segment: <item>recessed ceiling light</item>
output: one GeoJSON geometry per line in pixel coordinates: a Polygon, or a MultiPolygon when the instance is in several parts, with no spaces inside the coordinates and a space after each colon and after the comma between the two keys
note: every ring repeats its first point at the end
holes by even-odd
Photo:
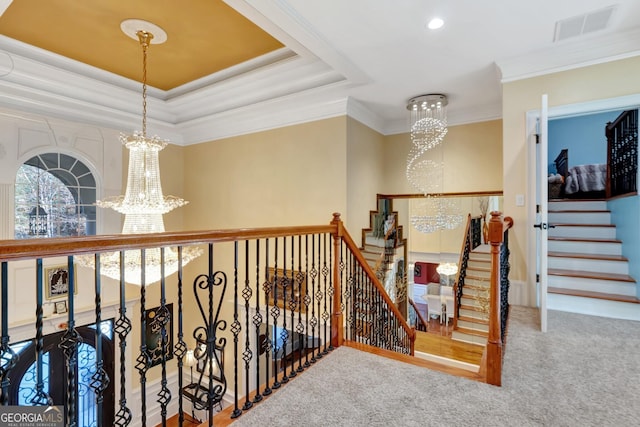
{"type": "Polygon", "coordinates": [[[444,21],[440,18],[434,18],[429,21],[428,26],[429,29],[433,30],[441,28],[444,24],[444,21]]]}

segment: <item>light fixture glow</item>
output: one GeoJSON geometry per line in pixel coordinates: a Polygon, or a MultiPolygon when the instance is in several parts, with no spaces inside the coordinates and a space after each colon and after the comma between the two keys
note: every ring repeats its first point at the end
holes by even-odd
{"type": "Polygon", "coordinates": [[[436,17],[436,18],[431,19],[428,24],[428,28],[432,30],[438,29],[442,27],[444,25],[444,21],[440,18],[436,17]]]}

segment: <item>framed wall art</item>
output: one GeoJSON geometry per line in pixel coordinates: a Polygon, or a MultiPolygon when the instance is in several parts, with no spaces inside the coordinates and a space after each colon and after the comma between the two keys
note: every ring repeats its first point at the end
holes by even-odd
{"type": "Polygon", "coordinates": [[[147,351],[149,358],[151,367],[161,364],[162,360],[162,328],[164,323],[166,334],[165,361],[169,360],[173,358],[173,303],[165,304],[165,309],[164,314],[160,307],[156,307],[145,311],[146,328],[145,332],[147,351]]]}
{"type": "MultiPolygon", "coordinates": [[[[69,285],[69,277],[68,264],[55,266],[45,267],[43,276],[45,288],[45,299],[53,299],[65,297],[68,295],[69,285]]],[[[74,294],[78,294],[77,283],[77,278],[74,281],[74,294]]]]}

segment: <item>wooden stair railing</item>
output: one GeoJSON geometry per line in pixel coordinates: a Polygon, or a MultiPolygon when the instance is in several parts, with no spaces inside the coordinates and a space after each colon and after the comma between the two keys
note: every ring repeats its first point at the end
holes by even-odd
{"type": "Polygon", "coordinates": [[[417,321],[416,330],[425,332],[428,331],[428,323],[424,318],[420,312],[420,311],[415,303],[412,298],[408,298],[408,301],[410,305],[413,309],[416,314],[417,321]]]}
{"type": "Polygon", "coordinates": [[[455,314],[453,320],[453,328],[456,329],[459,316],[460,316],[460,307],[465,281],[469,256],[471,251],[481,244],[481,216],[472,217],[471,214],[468,214],[458,265],[459,266],[454,285],[453,293],[455,298],[455,303],[454,310],[455,314]]]}
{"type": "MultiPolygon", "coordinates": [[[[75,238],[13,240],[0,241],[0,342],[0,358],[5,362],[0,373],[0,403],[11,404],[10,385],[20,383],[13,369],[19,356],[11,349],[14,326],[24,325],[39,339],[48,333],[43,320],[43,268],[65,256],[70,279],[66,314],[59,314],[61,332],[70,337],[65,343],[70,364],[76,363],[73,348],[79,345],[75,328],[82,310],[86,324],[101,322],[103,299],[101,282],[115,286],[115,300],[119,299],[120,310],[114,321],[113,343],[120,358],[120,373],[109,379],[121,391],[114,415],[118,425],[127,425],[134,411],[145,424],[148,413],[166,422],[169,402],[178,401],[180,420],[184,420],[183,401],[187,399],[186,386],[198,391],[196,408],[207,412],[209,426],[213,423],[214,408],[228,393],[231,397],[228,416],[238,417],[347,339],[406,354],[414,354],[415,331],[407,324],[344,227],[339,214],[334,214],[331,223],[326,225],[80,237],[75,238]],[[159,283],[149,283],[137,288],[125,286],[125,281],[108,282],[99,274],[76,265],[77,257],[119,252],[122,261],[126,252],[156,249],[177,248],[178,257],[182,256],[182,248],[193,245],[203,248],[200,262],[193,262],[184,269],[180,261],[177,274],[163,276],[159,283]],[[144,385],[150,364],[145,335],[145,309],[160,304],[159,313],[169,313],[168,304],[173,304],[176,332],[172,358],[160,357],[162,368],[156,391],[153,384],[144,385]],[[195,344],[203,358],[198,383],[184,382],[183,366],[187,348],[195,344]],[[11,291],[22,287],[35,289],[36,299],[28,308],[16,308],[10,301],[11,291]],[[138,357],[129,350],[131,328],[136,328],[141,339],[138,357]],[[136,290],[140,293],[140,315],[128,313],[126,307],[136,290]],[[221,360],[218,351],[224,356],[224,364],[217,373],[213,369],[221,360]],[[73,292],[74,277],[78,277],[79,293],[73,292]],[[138,391],[128,390],[129,385],[138,383],[142,385],[138,391]],[[16,280],[16,268],[23,272],[19,284],[16,280]],[[188,301],[182,297],[187,291],[194,293],[188,301]],[[169,375],[176,375],[177,381],[169,381],[169,375]],[[136,399],[125,399],[135,391],[136,399]],[[367,330],[356,328],[366,323],[367,330]]],[[[64,405],[70,418],[77,417],[78,409],[73,398],[79,385],[73,379],[59,378],[65,390],[71,390],[64,405]]],[[[96,402],[101,402],[104,388],[95,383],[96,402]]],[[[162,337],[172,336],[167,329],[167,322],[159,322],[162,337]]],[[[39,370],[43,369],[41,348],[36,358],[39,370]]],[[[103,363],[102,354],[96,354],[96,363],[103,363]]],[[[45,391],[42,377],[36,386],[45,391]]],[[[96,426],[101,427],[104,421],[98,418],[96,426]]],[[[95,328],[98,337],[102,328],[95,328]]]]}
{"type": "Polygon", "coordinates": [[[505,298],[508,294],[508,251],[505,256],[500,256],[509,250],[503,245],[507,232],[513,225],[513,220],[509,217],[503,218],[501,213],[493,211],[489,223],[489,241],[491,248],[490,300],[489,325],[489,335],[484,358],[485,364],[484,369],[486,377],[486,382],[493,385],[500,386],[502,377],[503,347],[503,339],[506,327],[506,317],[508,313],[508,301],[501,301],[501,297],[505,298]],[[506,285],[507,289],[503,289],[506,285]]]}

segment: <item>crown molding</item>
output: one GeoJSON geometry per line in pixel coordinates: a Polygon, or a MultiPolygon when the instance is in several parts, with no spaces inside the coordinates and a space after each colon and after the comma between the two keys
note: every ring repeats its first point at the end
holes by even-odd
{"type": "Polygon", "coordinates": [[[521,56],[501,60],[496,62],[502,76],[501,82],[505,83],[539,76],[598,64],[640,55],[638,48],[640,44],[640,28],[622,33],[609,34],[601,36],[587,36],[572,40],[556,43],[553,49],[548,49],[531,52],[521,56]],[[588,42],[588,48],[585,47],[588,42]]]}
{"type": "Polygon", "coordinates": [[[297,53],[302,56],[312,55],[318,58],[337,72],[342,75],[353,84],[364,84],[372,81],[368,75],[341,52],[337,50],[291,5],[285,0],[222,0],[227,4],[297,53]]]}
{"type": "Polygon", "coordinates": [[[345,114],[364,124],[370,128],[384,135],[384,120],[370,110],[362,103],[351,97],[349,97],[347,101],[346,110],[345,114]]]}
{"type": "MultiPolygon", "coordinates": [[[[202,86],[202,80],[170,93],[149,87],[147,98],[147,121],[148,133],[157,134],[179,145],[190,144],[297,123],[321,119],[346,113],[346,105],[337,92],[350,85],[343,76],[312,55],[300,56],[282,48],[276,53],[252,62],[249,66],[236,69],[207,77],[209,86],[202,86]]],[[[67,120],[129,131],[140,128],[142,111],[140,84],[49,52],[0,36],[0,82],[0,105],[11,108],[67,120]]]]}
{"type": "Polygon", "coordinates": [[[342,95],[341,89],[345,83],[341,82],[331,86],[264,101],[260,103],[248,105],[232,110],[228,110],[179,124],[178,128],[184,140],[184,145],[190,145],[258,132],[346,115],[347,109],[347,98],[342,95]]]}

